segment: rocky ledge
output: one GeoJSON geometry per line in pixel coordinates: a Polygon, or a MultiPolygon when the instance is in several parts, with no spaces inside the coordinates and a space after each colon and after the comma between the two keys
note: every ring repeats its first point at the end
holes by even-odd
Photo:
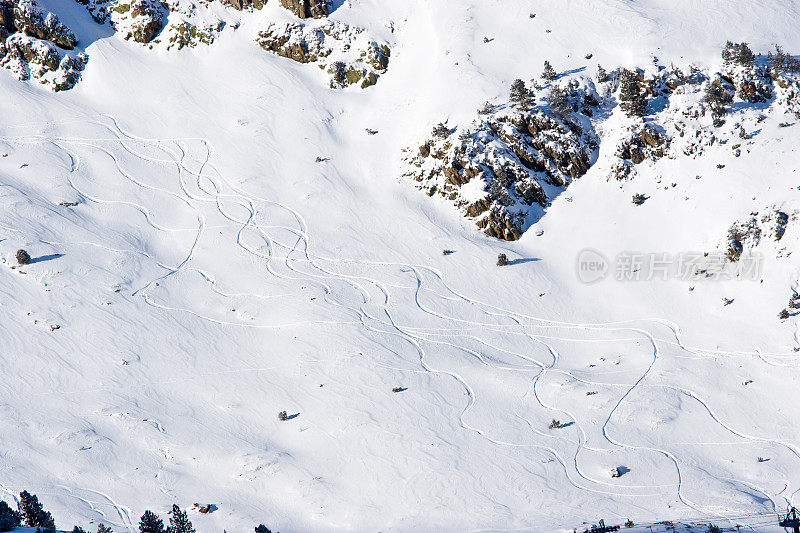
{"type": "Polygon", "coordinates": [[[77,40],[73,32],[68,28],[52,13],[43,11],[34,0],[0,0],[0,65],[10,71],[20,80],[34,79],[56,91],[68,90],[77,83],[88,59],[85,54],[73,52],[77,40]]]}
{"type": "Polygon", "coordinates": [[[353,85],[359,85],[362,89],[376,84],[379,77],[387,71],[391,52],[388,44],[376,42],[368,37],[363,29],[328,20],[297,22],[271,23],[258,34],[257,43],[265,50],[300,63],[315,63],[327,75],[330,88],[343,88],[353,85]]]}

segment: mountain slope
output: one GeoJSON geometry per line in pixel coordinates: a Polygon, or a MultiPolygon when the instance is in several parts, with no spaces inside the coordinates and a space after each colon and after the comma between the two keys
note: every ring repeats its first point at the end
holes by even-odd
{"type": "MultiPolygon", "coordinates": [[[[754,136],[736,158],[730,144],[713,146],[703,154],[643,163],[630,181],[610,181],[602,164],[575,180],[516,243],[498,241],[479,232],[444,200],[428,198],[403,177],[405,153],[438,123],[468,124],[483,101],[505,102],[512,79],[538,77],[546,58],[561,72],[647,65],[656,54],[662,63],[718,68],[724,40],[747,41],[757,53],[778,45],[797,53],[797,1],[746,0],[729,10],[729,2],[593,1],[535,5],[522,1],[334,2],[330,19],[359,27],[392,47],[390,66],[374,86],[331,89],[321,69],[267,53],[255,43],[259,30],[284,13],[274,0],[260,11],[219,11],[232,22],[210,44],[180,50],[125,41],[75,3],[39,0],[75,32],[89,60],[75,88],[57,94],[0,70],[0,227],[1,276],[0,429],[0,499],[26,488],[38,494],[61,528],[98,520],[131,532],[146,507],[162,513],[172,504],[215,503],[218,511],[191,517],[199,531],[250,531],[258,522],[280,531],[358,531],[571,530],[585,522],[684,520],[753,523],[757,531],[778,531],[762,519],[798,503],[798,414],[792,403],[798,374],[798,318],[778,319],[797,285],[798,222],[792,218],[781,241],[765,237],[756,249],[764,255],[762,275],[751,281],[653,280],[583,284],[576,274],[576,257],[587,247],[611,260],[620,253],[724,252],[728,229],[752,213],[797,212],[798,124],[770,108],[734,110],[728,126],[742,120],[754,136]],[[18,268],[13,256],[22,247],[35,263],[18,268]],[[507,253],[512,265],[496,267],[498,253],[507,253]],[[639,207],[630,201],[637,192],[649,198],[639,207]],[[617,479],[609,474],[617,466],[630,470],[617,479]],[[278,421],[281,410],[297,418],[278,421]],[[550,430],[553,418],[567,426],[550,430]]],[[[598,159],[608,162],[617,145],[600,143],[598,159]]],[[[600,135],[613,139],[619,124],[610,118],[600,135]]]]}

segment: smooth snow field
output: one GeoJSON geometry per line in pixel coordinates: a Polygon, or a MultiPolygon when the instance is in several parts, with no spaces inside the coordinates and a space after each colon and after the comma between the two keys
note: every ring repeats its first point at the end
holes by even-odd
{"type": "Polygon", "coordinates": [[[441,198],[430,198],[402,177],[403,148],[416,148],[436,123],[467,124],[483,101],[505,100],[512,79],[537,77],[546,58],[562,73],[651,63],[716,65],[726,40],[746,41],[760,54],[778,45],[800,54],[800,2],[792,0],[549,0],[336,0],[332,18],[368,28],[392,44],[392,65],[373,88],[329,89],[318,68],[264,53],[252,38],[277,4],[242,16],[238,30],[222,32],[212,46],[165,51],[122,40],[71,0],[38,1],[74,29],[90,60],[77,87],[58,94],[0,71],[0,450],[0,498],[10,503],[23,488],[37,495],[62,530],[104,522],[118,532],[135,532],[145,508],[164,516],[171,505],[215,504],[211,514],[189,513],[197,532],[249,532],[261,522],[276,532],[346,532],[581,531],[590,524],[647,524],[629,531],[666,531],[661,521],[778,533],[778,517],[800,501],[800,320],[777,318],[800,279],[800,221],[792,220],[782,241],[764,243],[761,275],[749,280],[580,282],[575,261],[587,247],[611,258],[624,251],[673,254],[716,249],[734,220],[768,208],[800,209],[800,121],[788,128],[768,105],[757,111],[767,117],[742,157],[732,157],[730,146],[713,147],[701,157],[664,158],[626,183],[609,181],[601,162],[564,191],[517,243],[487,237],[441,198]],[[34,260],[17,267],[14,253],[23,247],[34,260]],[[635,192],[649,195],[643,207],[630,203],[635,192]],[[508,254],[509,266],[496,266],[499,253],[508,254]]]}

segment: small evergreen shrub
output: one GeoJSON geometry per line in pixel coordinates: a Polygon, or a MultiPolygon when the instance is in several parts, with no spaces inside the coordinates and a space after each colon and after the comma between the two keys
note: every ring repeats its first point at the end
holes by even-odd
{"type": "Polygon", "coordinates": [[[632,203],[638,206],[643,204],[646,201],[647,197],[642,194],[638,193],[634,195],[632,199],[632,203]]]}
{"type": "Polygon", "coordinates": [[[498,255],[497,264],[497,266],[504,266],[508,265],[508,260],[506,254],[502,253],[498,255]]]}
{"type": "Polygon", "coordinates": [[[550,81],[554,80],[558,77],[557,73],[550,63],[547,59],[544,63],[543,70],[541,78],[546,81],[550,81]]]}
{"type": "Polygon", "coordinates": [[[599,83],[603,83],[609,81],[609,77],[607,72],[602,66],[598,64],[597,79],[599,83]]]}
{"type": "Polygon", "coordinates": [[[21,249],[16,252],[16,257],[18,264],[23,265],[30,264],[31,260],[31,256],[23,249],[21,249]]]}
{"type": "Polygon", "coordinates": [[[286,411],[280,411],[278,415],[278,419],[281,421],[285,421],[288,420],[288,416],[286,411]]]}
{"type": "Polygon", "coordinates": [[[440,123],[434,127],[432,131],[432,136],[435,138],[442,139],[446,138],[450,135],[451,131],[444,123],[440,123]]]}

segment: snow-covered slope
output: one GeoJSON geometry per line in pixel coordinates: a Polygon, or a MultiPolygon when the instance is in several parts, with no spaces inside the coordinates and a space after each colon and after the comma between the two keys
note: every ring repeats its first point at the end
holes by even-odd
{"type": "Polygon", "coordinates": [[[749,134],[736,158],[731,142],[709,146],[701,156],[676,156],[641,163],[628,181],[609,180],[608,166],[626,123],[617,108],[599,126],[598,163],[558,195],[518,242],[499,241],[480,232],[443,198],[426,196],[406,177],[406,148],[419,145],[437,123],[470,124],[483,102],[505,103],[512,80],[538,77],[545,59],[566,76],[593,76],[598,62],[610,70],[660,64],[718,70],[725,40],[747,41],[755,52],[800,51],[800,4],[793,0],[687,1],[353,0],[332,2],[330,20],[349,25],[391,48],[390,65],[373,86],[332,89],[327,71],[266,52],[255,41],[268,24],[291,17],[273,0],[259,11],[199,5],[195,17],[228,21],[210,45],[167,49],[167,41],[144,46],[94,21],[85,7],[67,0],[37,0],[72,30],[89,60],[74,89],[58,93],[0,68],[0,370],[0,498],[10,502],[22,488],[37,493],[61,529],[102,521],[118,531],[134,531],[142,511],[213,502],[217,511],[190,515],[198,531],[246,532],[262,522],[275,531],[570,531],[603,518],[609,524],[673,521],[752,525],[755,531],[779,531],[776,514],[800,502],[800,413],[796,405],[800,340],[797,316],[778,318],[798,286],[799,220],[791,217],[780,241],[773,238],[775,213],[800,211],[799,120],[772,103],[732,106],[725,129],[741,123],[749,134]],[[620,254],[725,253],[730,226],[753,216],[761,227],[762,271],[752,280],[653,280],[582,282],[576,260],[587,247],[611,261],[620,254]],[[14,255],[22,247],[34,263],[17,267],[14,255]],[[509,266],[495,266],[499,253],[508,255],[509,266]],[[641,206],[630,202],[635,193],[648,197],[641,206]],[[280,422],[279,411],[298,416],[280,422]]]}

